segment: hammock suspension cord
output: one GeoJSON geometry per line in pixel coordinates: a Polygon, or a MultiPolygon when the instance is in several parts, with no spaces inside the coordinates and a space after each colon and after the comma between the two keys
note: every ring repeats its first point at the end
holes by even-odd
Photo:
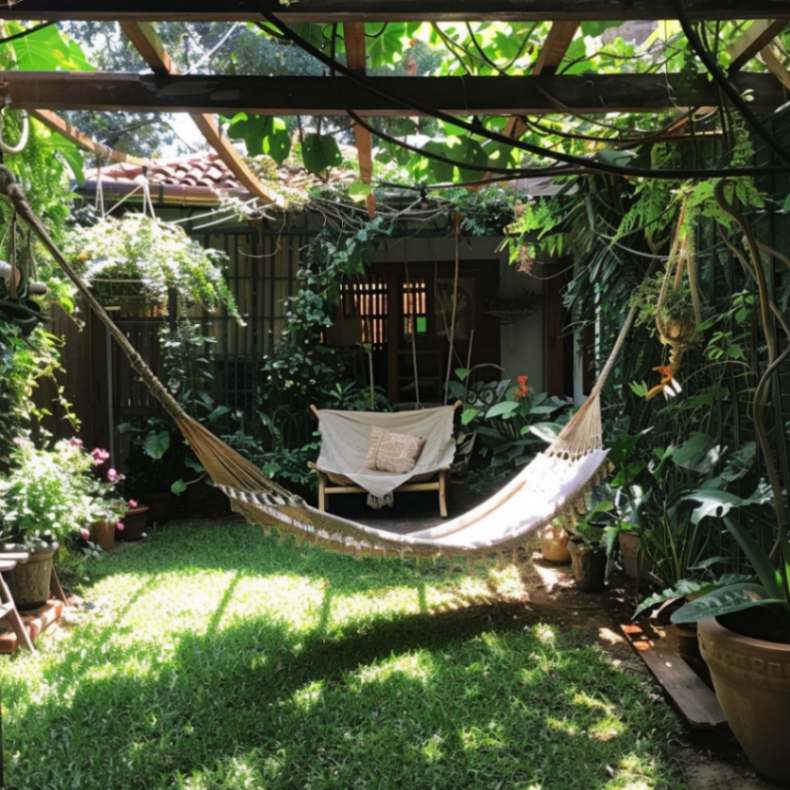
{"type": "Polygon", "coordinates": [[[592,486],[606,476],[606,452],[602,450],[600,395],[637,313],[636,304],[630,308],[612,349],[589,396],[552,444],[492,497],[470,511],[439,526],[405,534],[384,531],[316,509],[267,477],[263,472],[186,413],[131,344],[56,245],[32,209],[10,171],[0,165],[0,194],[4,194],[71,280],[85,300],[123,350],[131,366],[174,421],[212,480],[230,497],[233,508],[249,520],[332,550],[359,555],[402,555],[435,557],[439,555],[484,556],[512,551],[525,544],[529,534],[555,520],[572,519],[586,511],[586,495],[592,486]]]}

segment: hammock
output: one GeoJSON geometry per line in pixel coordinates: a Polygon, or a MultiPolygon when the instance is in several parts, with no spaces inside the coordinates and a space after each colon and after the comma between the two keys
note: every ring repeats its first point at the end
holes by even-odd
{"type": "Polygon", "coordinates": [[[318,510],[274,481],[194,419],[187,415],[130,343],[59,250],[28,203],[20,186],[5,167],[0,166],[0,191],[7,196],[20,216],[29,224],[124,351],[130,364],[174,421],[214,483],[229,497],[232,509],[250,521],[334,550],[359,555],[403,555],[430,557],[446,555],[483,556],[516,551],[537,530],[555,521],[566,526],[587,511],[587,495],[594,484],[606,478],[608,452],[602,449],[600,394],[635,316],[636,308],[632,307],[591,394],[555,440],[500,491],[474,509],[439,526],[406,534],[392,533],[318,510]]]}

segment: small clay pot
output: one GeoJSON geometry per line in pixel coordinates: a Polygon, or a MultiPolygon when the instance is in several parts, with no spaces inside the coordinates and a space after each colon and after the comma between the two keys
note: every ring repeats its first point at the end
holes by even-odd
{"type": "Polygon", "coordinates": [[[139,506],[139,507],[128,510],[122,520],[124,527],[123,531],[119,532],[119,537],[124,541],[140,541],[145,535],[147,524],[147,518],[149,510],[148,506],[139,506]]]}
{"type": "Polygon", "coordinates": [[[107,521],[102,521],[91,524],[90,531],[90,538],[92,542],[97,544],[105,551],[110,551],[115,545],[115,522],[107,521]]]}
{"type": "Polygon", "coordinates": [[[568,550],[569,537],[567,532],[561,527],[549,525],[541,533],[541,549],[544,560],[556,563],[567,563],[571,561],[571,556],[568,550]]]}
{"type": "Polygon", "coordinates": [[[574,578],[578,589],[588,592],[597,592],[604,589],[606,576],[607,556],[604,548],[592,546],[579,541],[571,540],[568,545],[572,563],[574,578]]]}

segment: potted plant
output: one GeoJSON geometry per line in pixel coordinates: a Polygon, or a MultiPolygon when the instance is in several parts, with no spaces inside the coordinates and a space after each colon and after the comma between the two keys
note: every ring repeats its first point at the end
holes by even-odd
{"type": "Polygon", "coordinates": [[[767,484],[761,483],[747,501],[728,491],[696,491],[693,496],[699,504],[700,517],[717,516],[742,551],[754,575],[750,580],[723,584],[681,607],[671,618],[675,623],[698,622],[700,650],[711,672],[716,694],[735,736],[758,771],[782,784],[790,784],[790,597],[790,527],[787,500],[788,483],[776,459],[774,443],[786,436],[781,419],[773,427],[773,438],[767,418],[772,393],[782,392],[778,374],[790,351],[790,331],[770,293],[756,241],[742,216],[729,201],[726,180],[717,182],[713,191],[720,208],[733,220],[745,239],[751,271],[759,298],[759,320],[766,349],[765,364],[752,395],[751,412],[767,484]],[[731,509],[745,504],[757,506],[772,504],[772,536],[764,549],[748,531],[754,524],[745,518],[735,520],[729,516],[731,509]],[[771,313],[779,318],[785,341],[783,349],[773,334],[771,313]]]}
{"type": "Polygon", "coordinates": [[[581,591],[594,592],[603,590],[605,586],[608,557],[612,541],[609,536],[611,529],[608,525],[613,505],[612,500],[603,500],[596,503],[590,511],[572,529],[568,546],[576,585],[581,591]]]}
{"type": "Polygon", "coordinates": [[[106,497],[109,492],[107,485],[96,477],[93,471],[94,461],[78,440],[60,440],[50,449],[37,448],[28,438],[16,437],[11,455],[11,470],[0,482],[0,536],[5,544],[28,552],[31,558],[8,573],[8,582],[17,605],[21,608],[31,608],[43,604],[49,596],[54,555],[60,544],[71,535],[81,534],[86,539],[89,535],[88,526],[106,516],[113,502],[106,497]]]}
{"type": "Polygon", "coordinates": [[[116,532],[124,531],[124,523],[119,519],[126,512],[125,503],[115,495],[113,489],[124,477],[113,468],[109,468],[103,473],[101,469],[110,458],[109,452],[101,448],[94,448],[90,454],[98,484],[88,488],[94,499],[94,512],[98,517],[90,525],[90,540],[97,545],[104,551],[109,551],[115,546],[116,532]]]}
{"type": "Polygon", "coordinates": [[[122,526],[119,530],[122,540],[127,541],[137,541],[141,540],[145,537],[149,507],[145,505],[141,505],[134,499],[127,500],[127,509],[123,518],[122,526]]]}

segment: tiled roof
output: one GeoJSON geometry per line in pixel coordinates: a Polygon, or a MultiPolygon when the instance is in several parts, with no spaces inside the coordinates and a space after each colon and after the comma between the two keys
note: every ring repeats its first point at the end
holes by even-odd
{"type": "MultiPolygon", "coordinates": [[[[241,186],[234,175],[216,153],[203,153],[167,161],[163,160],[153,160],[148,166],[145,173],[152,185],[168,185],[204,187],[220,192],[241,190],[241,186]]],[[[135,181],[144,174],[144,167],[123,163],[119,163],[88,171],[85,176],[90,180],[95,180],[100,175],[102,182],[105,186],[113,182],[126,182],[135,181]]]]}
{"type": "MultiPolygon", "coordinates": [[[[248,195],[247,191],[215,152],[207,152],[169,160],[152,160],[146,168],[126,163],[117,163],[86,171],[86,183],[82,189],[93,192],[97,180],[101,180],[103,189],[107,190],[113,187],[128,188],[130,184],[140,183],[145,174],[153,193],[163,188],[188,203],[192,197],[203,202],[224,192],[240,196],[248,195]]],[[[263,184],[271,184],[275,192],[279,188],[306,192],[309,188],[323,183],[318,177],[306,171],[301,167],[284,164],[277,168],[263,184]]],[[[332,173],[332,182],[351,183],[356,177],[355,171],[334,169],[332,173]]]]}

